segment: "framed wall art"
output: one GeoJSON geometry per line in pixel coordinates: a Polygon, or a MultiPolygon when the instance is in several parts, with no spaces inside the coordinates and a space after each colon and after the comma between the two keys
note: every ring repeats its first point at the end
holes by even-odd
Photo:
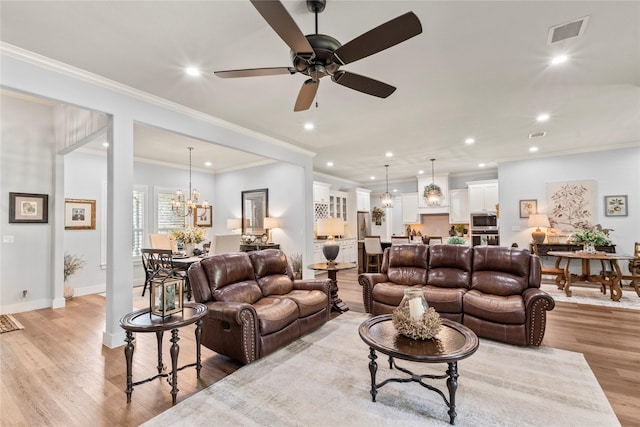
{"type": "Polygon", "coordinates": [[[48,223],[48,194],[39,194],[23,193],[9,192],[9,223],[48,223]]]}
{"type": "Polygon", "coordinates": [[[199,227],[212,227],[212,206],[205,207],[200,205],[196,205],[195,211],[194,222],[194,226],[199,227]]]}
{"type": "Polygon", "coordinates": [[[96,200],[70,199],[65,199],[65,230],[92,230],[96,229],[96,200]]]}
{"type": "Polygon", "coordinates": [[[582,180],[580,181],[572,181],[547,183],[547,213],[551,227],[559,231],[560,234],[569,233],[576,229],[587,229],[593,226],[596,212],[595,206],[596,184],[596,180],[582,180]]]}
{"type": "Polygon", "coordinates": [[[627,203],[627,195],[613,195],[604,197],[605,211],[605,216],[611,217],[612,216],[628,216],[627,203]]]}
{"type": "Polygon", "coordinates": [[[520,218],[529,218],[530,214],[537,214],[537,199],[531,199],[529,200],[519,200],[519,206],[520,218]]]}

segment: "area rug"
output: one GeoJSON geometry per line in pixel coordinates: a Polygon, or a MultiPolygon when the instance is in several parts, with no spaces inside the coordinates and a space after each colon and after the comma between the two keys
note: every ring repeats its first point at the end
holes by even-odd
{"type": "MultiPolygon", "coordinates": [[[[369,316],[365,314],[347,312],[310,334],[267,357],[244,367],[145,423],[144,426],[193,426],[200,425],[247,426],[448,426],[447,409],[441,397],[415,383],[390,383],[379,389],[376,402],[371,402],[368,348],[359,338],[358,327],[369,316]]],[[[470,357],[458,362],[459,386],[456,396],[457,410],[456,426],[615,426],[620,424],[582,354],[549,348],[522,348],[481,339],[478,351],[470,357]]],[[[415,364],[398,360],[399,365],[418,373],[442,374],[447,364],[415,364]]],[[[399,376],[398,372],[389,370],[384,355],[379,355],[377,381],[399,376]]],[[[446,392],[444,379],[432,383],[446,392]]]]}
{"type": "Polygon", "coordinates": [[[622,295],[619,301],[612,301],[609,288],[607,288],[607,294],[603,294],[597,284],[590,286],[571,285],[572,297],[567,297],[563,290],[559,290],[555,284],[547,284],[543,283],[540,288],[548,293],[558,302],[562,302],[601,306],[617,308],[623,308],[627,309],[640,310],[640,298],[631,287],[624,285],[622,295]]]}
{"type": "Polygon", "coordinates": [[[25,329],[10,313],[5,315],[0,315],[0,333],[10,332],[11,331],[25,329]]]}

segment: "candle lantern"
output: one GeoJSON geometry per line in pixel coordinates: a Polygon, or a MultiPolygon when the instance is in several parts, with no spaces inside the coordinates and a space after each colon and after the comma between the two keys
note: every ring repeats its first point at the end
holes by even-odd
{"type": "Polygon", "coordinates": [[[183,279],[169,276],[168,277],[158,280],[152,282],[150,300],[151,298],[151,314],[162,317],[167,317],[183,310],[183,298],[182,294],[183,290],[183,279]]]}
{"type": "Polygon", "coordinates": [[[411,322],[422,322],[423,316],[426,312],[428,308],[428,305],[424,297],[422,288],[406,288],[404,291],[404,296],[400,304],[403,309],[408,312],[411,322]]]}

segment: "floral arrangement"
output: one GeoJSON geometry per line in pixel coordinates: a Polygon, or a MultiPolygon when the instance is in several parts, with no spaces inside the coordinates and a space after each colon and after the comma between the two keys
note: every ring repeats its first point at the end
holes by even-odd
{"type": "Polygon", "coordinates": [[[78,256],[65,253],[64,258],[64,281],[66,281],[70,275],[74,274],[84,266],[85,262],[82,258],[78,256]]]}
{"type": "Polygon", "coordinates": [[[378,207],[374,207],[372,211],[372,218],[373,222],[377,225],[381,225],[383,218],[384,220],[385,214],[384,210],[378,207]]]}
{"type": "Polygon", "coordinates": [[[461,237],[457,236],[452,236],[454,237],[450,237],[447,242],[449,244],[458,245],[462,245],[466,243],[465,239],[461,237]]]}
{"type": "Polygon", "coordinates": [[[198,227],[187,227],[183,229],[176,229],[172,231],[171,236],[175,241],[185,243],[200,243],[204,240],[206,236],[206,232],[204,228],[198,227]]]}
{"type": "Polygon", "coordinates": [[[442,193],[441,188],[437,185],[433,183],[430,184],[424,187],[423,197],[426,198],[433,195],[440,197],[442,197],[442,193]]]}
{"type": "Polygon", "coordinates": [[[243,235],[242,234],[241,239],[244,244],[251,244],[255,243],[256,239],[257,239],[256,236],[252,235],[243,235]]]}
{"type": "Polygon", "coordinates": [[[442,322],[440,316],[433,307],[428,307],[420,321],[412,321],[408,305],[404,307],[399,306],[392,312],[392,324],[399,333],[412,339],[430,339],[436,336],[442,327],[442,322]]]}
{"type": "Polygon", "coordinates": [[[589,243],[597,246],[610,245],[611,243],[608,237],[608,229],[606,232],[601,229],[595,227],[592,229],[584,229],[578,230],[572,233],[569,238],[569,243],[579,245],[583,245],[589,243]]]}

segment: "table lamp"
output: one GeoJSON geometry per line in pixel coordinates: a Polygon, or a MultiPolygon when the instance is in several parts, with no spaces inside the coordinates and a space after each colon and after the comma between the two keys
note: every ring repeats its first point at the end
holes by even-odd
{"type": "Polygon", "coordinates": [[[264,227],[267,231],[268,232],[269,242],[271,242],[271,230],[276,228],[280,228],[280,225],[279,218],[271,217],[265,217],[264,220],[264,227]]]}
{"type": "Polygon", "coordinates": [[[323,253],[328,262],[329,265],[335,265],[335,260],[337,257],[340,249],[339,245],[335,240],[335,236],[342,235],[344,234],[344,223],[342,219],[338,218],[323,218],[318,221],[317,235],[322,236],[327,236],[327,240],[323,247],[323,253]]]}
{"type": "Polygon", "coordinates": [[[229,218],[231,219],[227,219],[227,226],[226,228],[235,232],[236,231],[241,229],[242,222],[240,218],[229,218]]]}
{"type": "Polygon", "coordinates": [[[548,216],[545,214],[530,214],[528,221],[528,227],[536,227],[536,230],[532,232],[532,237],[533,241],[537,244],[543,244],[546,234],[545,232],[541,231],[540,227],[550,227],[548,216]]]}

